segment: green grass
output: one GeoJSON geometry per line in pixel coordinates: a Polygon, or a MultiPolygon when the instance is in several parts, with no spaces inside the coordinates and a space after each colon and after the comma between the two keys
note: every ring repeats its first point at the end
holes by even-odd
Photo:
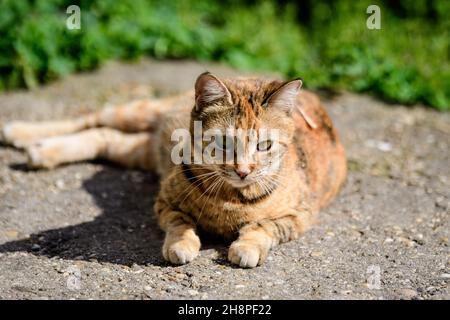
{"type": "Polygon", "coordinates": [[[450,110],[450,2],[446,0],[416,1],[412,5],[409,1],[397,0],[394,5],[387,1],[379,1],[382,17],[381,30],[366,29],[366,7],[374,1],[321,1],[305,0],[302,6],[286,0],[283,5],[275,6],[275,1],[217,1],[195,0],[176,1],[114,0],[84,1],[56,0],[3,0],[0,4],[0,91],[21,87],[33,87],[77,71],[94,69],[109,59],[133,59],[146,55],[162,58],[192,58],[204,61],[220,61],[242,69],[278,71],[288,77],[300,76],[309,88],[345,89],[360,92],[368,92],[387,100],[407,104],[422,103],[440,110],[450,110]],[[82,30],[68,30],[65,25],[67,15],[65,11],[71,3],[81,6],[82,30]]]}

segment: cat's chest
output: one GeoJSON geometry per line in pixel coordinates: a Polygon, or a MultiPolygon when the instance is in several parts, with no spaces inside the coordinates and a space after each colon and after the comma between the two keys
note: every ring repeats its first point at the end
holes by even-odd
{"type": "Polygon", "coordinates": [[[230,238],[234,237],[242,226],[250,222],[257,220],[258,213],[253,210],[249,210],[241,205],[232,202],[216,201],[215,203],[206,205],[200,210],[193,208],[191,213],[195,218],[199,227],[203,230],[224,236],[226,238],[230,238]]]}
{"type": "Polygon", "coordinates": [[[281,206],[278,197],[274,194],[273,198],[268,198],[256,203],[242,203],[238,201],[228,201],[222,199],[200,203],[196,205],[192,205],[190,209],[190,213],[197,222],[197,226],[206,231],[216,233],[228,238],[234,237],[242,226],[262,219],[271,218],[282,213],[285,209],[284,206],[290,205],[286,202],[281,206]]]}

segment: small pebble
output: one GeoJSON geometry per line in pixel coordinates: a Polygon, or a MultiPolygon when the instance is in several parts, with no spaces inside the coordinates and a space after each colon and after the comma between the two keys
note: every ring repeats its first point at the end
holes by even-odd
{"type": "Polygon", "coordinates": [[[407,299],[411,299],[417,296],[417,291],[413,289],[412,289],[405,288],[400,290],[400,294],[405,298],[407,299]]]}
{"type": "Polygon", "coordinates": [[[190,296],[194,296],[199,294],[200,293],[196,290],[191,289],[187,291],[190,296]]]}
{"type": "Polygon", "coordinates": [[[16,238],[18,235],[18,231],[16,230],[7,230],[6,232],[5,230],[5,235],[10,238],[16,238]]]}
{"type": "Polygon", "coordinates": [[[55,186],[59,189],[63,189],[65,186],[65,184],[63,180],[59,179],[55,182],[55,186]]]}
{"type": "Polygon", "coordinates": [[[154,297],[152,295],[153,292],[151,287],[150,286],[146,286],[145,288],[144,286],[144,293],[148,298],[153,299],[154,297]]]}
{"type": "Polygon", "coordinates": [[[365,145],[371,148],[374,148],[384,152],[388,152],[392,151],[393,147],[391,143],[384,141],[374,140],[370,139],[365,142],[365,145]]]}
{"type": "Polygon", "coordinates": [[[402,243],[408,247],[413,247],[415,246],[415,242],[407,238],[403,237],[397,237],[396,240],[402,243]]]}
{"type": "Polygon", "coordinates": [[[314,251],[310,253],[310,256],[313,257],[318,257],[322,255],[324,253],[320,251],[314,251]]]}

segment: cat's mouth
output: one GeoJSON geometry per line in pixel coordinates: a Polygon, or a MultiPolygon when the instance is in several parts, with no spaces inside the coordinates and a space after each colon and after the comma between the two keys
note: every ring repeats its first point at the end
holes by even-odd
{"type": "Polygon", "coordinates": [[[227,181],[232,187],[237,188],[242,188],[247,187],[255,183],[256,182],[250,179],[240,180],[242,179],[236,180],[238,179],[227,179],[227,181]]]}
{"type": "Polygon", "coordinates": [[[235,188],[244,188],[256,183],[256,180],[252,177],[248,176],[244,179],[242,179],[236,175],[228,174],[226,174],[224,178],[226,182],[230,185],[235,188]]]}

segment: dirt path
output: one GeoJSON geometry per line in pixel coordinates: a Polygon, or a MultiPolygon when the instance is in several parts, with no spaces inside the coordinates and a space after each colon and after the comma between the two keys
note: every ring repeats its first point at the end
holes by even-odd
{"type": "MultiPolygon", "coordinates": [[[[14,149],[0,146],[0,299],[11,298],[41,299],[54,298],[191,298],[202,299],[227,298],[298,299],[329,298],[333,299],[450,298],[448,284],[450,276],[449,232],[450,228],[450,113],[444,114],[418,107],[413,109],[386,104],[366,96],[344,94],[331,98],[325,98],[326,105],[338,127],[348,151],[350,171],[348,181],[341,195],[321,216],[321,223],[299,240],[281,246],[272,252],[264,266],[250,270],[232,268],[226,260],[226,248],[223,242],[206,242],[197,261],[185,266],[173,267],[166,264],[159,253],[163,237],[151,215],[152,200],[157,190],[157,179],[140,171],[126,171],[101,163],[84,163],[62,167],[52,171],[30,172],[24,169],[24,155],[14,149]]],[[[164,95],[190,88],[196,76],[207,68],[220,75],[232,75],[237,73],[222,67],[201,65],[191,62],[159,62],[146,60],[134,65],[112,64],[95,73],[74,76],[33,92],[17,92],[0,96],[0,125],[8,120],[57,119],[75,115],[110,104],[156,95],[164,95]]]]}

